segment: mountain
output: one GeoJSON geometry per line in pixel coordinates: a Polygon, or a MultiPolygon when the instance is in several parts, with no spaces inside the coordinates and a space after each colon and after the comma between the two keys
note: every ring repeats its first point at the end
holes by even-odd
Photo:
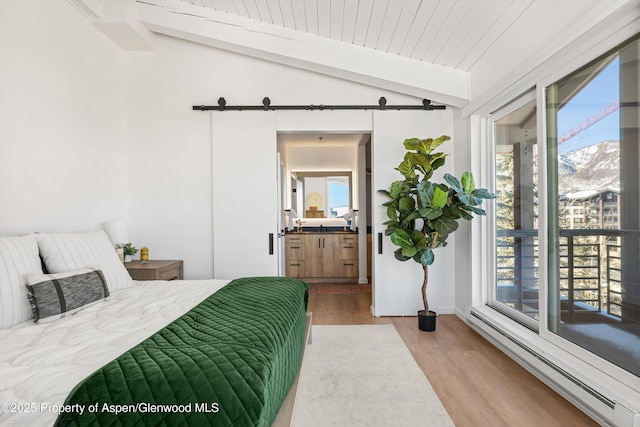
{"type": "Polygon", "coordinates": [[[571,198],[585,198],[606,190],[620,192],[620,154],[619,141],[606,141],[562,154],[559,159],[559,195],[571,198]]]}

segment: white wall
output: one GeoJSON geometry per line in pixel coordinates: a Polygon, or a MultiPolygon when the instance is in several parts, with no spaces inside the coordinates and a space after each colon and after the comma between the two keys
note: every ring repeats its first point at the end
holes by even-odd
{"type": "MultiPolygon", "coordinates": [[[[376,104],[380,96],[385,96],[390,104],[420,104],[421,100],[305,71],[295,69],[164,36],[157,36],[155,40],[156,52],[128,55],[128,108],[130,233],[135,244],[148,246],[153,259],[185,259],[185,278],[211,278],[213,268],[212,253],[211,205],[212,201],[210,113],[192,111],[192,105],[216,105],[219,97],[225,97],[228,105],[261,105],[263,97],[269,96],[273,105],[317,104],[376,104]]],[[[337,112],[317,111],[312,113],[318,130],[327,130],[326,118],[337,116],[337,112]]],[[[303,121],[278,123],[278,130],[307,130],[311,124],[303,121]],[[294,128],[297,122],[302,127],[294,128]]],[[[229,178],[229,191],[248,191],[243,188],[234,188],[233,176],[229,178]]],[[[283,118],[295,117],[297,112],[288,112],[283,118]]],[[[353,123],[348,123],[347,130],[352,130],[353,123]]],[[[238,145],[237,150],[247,149],[238,145]]]]}
{"type": "Polygon", "coordinates": [[[296,146],[287,148],[287,160],[286,165],[289,170],[294,171],[305,171],[309,172],[326,171],[352,171],[356,169],[357,146],[329,147],[304,147],[296,146]]]}
{"type": "MultiPolygon", "coordinates": [[[[474,273],[471,268],[471,253],[472,249],[471,238],[471,228],[472,224],[468,221],[460,220],[458,229],[453,236],[455,244],[455,264],[458,266],[466,266],[466,268],[456,268],[451,271],[455,276],[455,307],[456,313],[460,315],[471,302],[471,277],[474,273]]],[[[452,108],[454,116],[454,131],[455,139],[453,140],[454,162],[455,176],[460,177],[465,171],[476,172],[472,170],[472,151],[470,141],[469,120],[459,118],[460,110],[452,108]]],[[[479,186],[487,186],[482,181],[482,177],[474,173],[474,179],[479,186]]],[[[479,221],[479,218],[475,218],[471,221],[479,221]]],[[[486,205],[480,207],[486,210],[486,205]]]]}
{"type": "Polygon", "coordinates": [[[111,41],[87,24],[87,20],[64,0],[1,0],[0,5],[0,236],[33,232],[66,231],[85,231],[99,229],[104,221],[127,216],[125,105],[124,53],[111,41]]]}
{"type": "MultiPolygon", "coordinates": [[[[524,1],[518,6],[527,10],[517,16],[505,16],[504,19],[514,19],[513,23],[497,41],[483,52],[481,57],[469,68],[470,76],[471,102],[463,108],[464,115],[475,112],[486,103],[492,103],[494,109],[532,88],[530,76],[545,62],[564,49],[561,60],[565,62],[571,61],[582,50],[582,46],[575,47],[574,42],[588,33],[594,34],[589,46],[607,42],[608,37],[602,35],[602,29],[606,32],[610,31],[611,26],[623,28],[628,25],[627,18],[637,13],[638,0],[609,0],[551,1],[544,0],[532,2],[529,6],[524,1]],[[575,19],[576,14],[582,12],[581,19],[575,19]],[[601,26],[601,30],[593,31],[597,26],[601,26]],[[505,93],[514,84],[513,90],[505,93]],[[496,97],[500,97],[496,105],[496,97]]],[[[518,11],[515,7],[511,12],[518,11]]]]}

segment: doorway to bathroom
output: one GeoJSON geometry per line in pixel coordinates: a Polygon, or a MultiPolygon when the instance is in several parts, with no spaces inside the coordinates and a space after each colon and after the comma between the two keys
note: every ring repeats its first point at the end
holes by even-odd
{"type": "Polygon", "coordinates": [[[292,131],[278,132],[277,149],[284,175],[282,197],[283,234],[281,255],[284,261],[284,275],[298,277],[310,283],[326,285],[313,291],[340,293],[367,285],[370,293],[371,275],[370,156],[371,132],[353,131],[292,131]]]}

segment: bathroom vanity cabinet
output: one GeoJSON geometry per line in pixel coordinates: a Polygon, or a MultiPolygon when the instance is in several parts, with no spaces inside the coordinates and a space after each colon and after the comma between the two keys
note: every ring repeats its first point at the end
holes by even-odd
{"type": "Polygon", "coordinates": [[[286,263],[286,275],[303,279],[310,282],[320,282],[324,281],[339,282],[353,282],[358,280],[358,233],[342,232],[295,232],[286,235],[285,253],[286,263]]]}

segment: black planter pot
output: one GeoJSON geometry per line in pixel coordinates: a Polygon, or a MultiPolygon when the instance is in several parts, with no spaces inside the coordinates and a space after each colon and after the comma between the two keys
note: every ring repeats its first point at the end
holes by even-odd
{"type": "Polygon", "coordinates": [[[430,311],[426,314],[424,310],[420,310],[418,313],[418,325],[420,330],[424,331],[431,332],[435,331],[436,327],[436,321],[437,315],[434,311],[430,311]]]}

